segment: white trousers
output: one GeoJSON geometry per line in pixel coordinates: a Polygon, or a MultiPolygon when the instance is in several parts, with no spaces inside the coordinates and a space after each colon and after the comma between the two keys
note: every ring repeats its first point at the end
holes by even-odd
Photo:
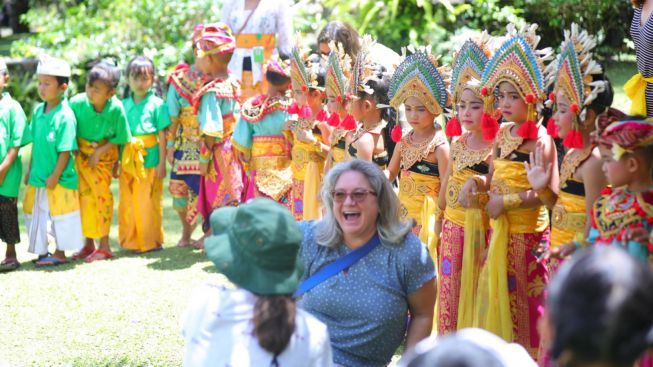
{"type": "Polygon", "coordinates": [[[82,235],[80,210],[57,216],[52,216],[49,209],[47,191],[45,188],[36,188],[34,203],[32,214],[25,214],[26,226],[28,230],[29,246],[27,251],[39,255],[43,255],[47,254],[49,241],[51,239],[55,240],[57,250],[66,251],[79,251],[83,246],[83,239],[82,235]]]}

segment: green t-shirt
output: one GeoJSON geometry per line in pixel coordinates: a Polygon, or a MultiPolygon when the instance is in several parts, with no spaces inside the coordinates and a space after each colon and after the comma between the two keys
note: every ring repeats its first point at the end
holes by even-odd
{"type": "MultiPolygon", "coordinates": [[[[31,136],[26,131],[27,124],[26,117],[22,108],[7,92],[3,92],[0,101],[0,164],[3,162],[11,148],[21,147],[31,142],[31,136]]],[[[18,155],[8,170],[4,180],[0,187],[0,195],[7,197],[18,197],[22,173],[22,156],[19,150],[18,155]]]]}
{"type": "Polygon", "coordinates": [[[29,128],[33,144],[31,169],[29,179],[29,184],[38,187],[46,187],[45,182],[55,169],[59,153],[69,151],[70,157],[59,179],[59,184],[68,189],[77,189],[78,183],[78,177],[74,165],[74,159],[72,152],[77,150],[76,131],[76,121],[75,116],[65,98],[58,105],[46,114],[44,111],[47,103],[42,103],[37,106],[32,115],[32,119],[29,128]]]}
{"type": "MultiPolygon", "coordinates": [[[[126,112],[129,125],[132,136],[139,136],[152,134],[156,134],[170,125],[170,120],[166,106],[163,100],[150,91],[146,97],[136,105],[132,96],[122,100],[123,105],[126,112]]],[[[157,145],[147,149],[147,154],[144,158],[144,164],[145,168],[151,168],[156,167],[159,162],[159,147],[157,145]]]]}
{"type": "Polygon", "coordinates": [[[77,121],[77,137],[93,142],[99,141],[106,139],[111,143],[119,145],[124,144],[130,141],[131,136],[127,119],[123,105],[118,98],[114,96],[108,100],[102,112],[98,113],[94,109],[85,93],[80,93],[71,98],[69,103],[70,107],[73,111],[77,121]]]}

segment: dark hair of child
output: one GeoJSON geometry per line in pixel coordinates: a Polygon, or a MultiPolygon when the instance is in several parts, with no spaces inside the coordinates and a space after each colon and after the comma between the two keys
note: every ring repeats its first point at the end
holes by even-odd
{"type": "MultiPolygon", "coordinates": [[[[131,76],[137,77],[144,76],[148,76],[152,78],[154,83],[156,80],[155,66],[152,60],[147,57],[143,56],[136,56],[130,60],[127,66],[127,70],[126,75],[128,79],[131,76]]],[[[130,97],[131,91],[128,82],[124,90],[124,98],[130,97]]]]}
{"type": "Polygon", "coordinates": [[[363,91],[357,91],[357,98],[368,99],[373,99],[377,105],[378,104],[388,106],[381,109],[381,118],[387,122],[387,124],[383,131],[384,142],[389,157],[392,157],[396,144],[392,139],[390,135],[393,128],[398,122],[397,110],[389,106],[389,99],[388,94],[390,82],[390,78],[385,67],[381,65],[377,65],[378,67],[373,78],[367,81],[366,85],[374,91],[371,95],[363,91]]]}
{"type": "Polygon", "coordinates": [[[271,85],[276,86],[281,86],[290,82],[290,77],[288,77],[278,73],[270,71],[266,71],[266,79],[271,85]]]}
{"type": "Polygon", "coordinates": [[[105,61],[101,61],[94,66],[92,68],[89,72],[87,78],[87,84],[91,85],[95,83],[96,81],[100,81],[108,86],[113,89],[117,87],[119,83],[121,75],[120,70],[115,66],[111,65],[105,61]]]}
{"type": "Polygon", "coordinates": [[[69,84],[70,77],[69,79],[69,77],[55,76],[55,77],[57,81],[58,85],[69,84]]]}
{"type": "Polygon", "coordinates": [[[643,6],[645,4],[646,0],[631,0],[632,3],[635,8],[639,8],[643,6]]]}
{"type": "Polygon", "coordinates": [[[557,359],[565,352],[570,352],[571,360],[565,367],[573,367],[588,364],[598,364],[615,367],[631,367],[647,348],[653,345],[653,273],[646,265],[634,258],[621,248],[611,246],[591,247],[563,265],[549,286],[548,309],[555,337],[551,349],[552,358],[557,359]]]}
{"type": "Polygon", "coordinates": [[[294,300],[290,296],[276,295],[260,295],[255,303],[253,320],[254,328],[253,333],[257,338],[260,346],[271,353],[276,357],[284,351],[288,345],[295,328],[296,305],[294,300]]]}
{"type": "Polygon", "coordinates": [[[340,43],[344,49],[344,52],[353,59],[357,55],[360,48],[360,37],[358,33],[350,24],[339,21],[330,21],[319,33],[317,40],[318,45],[325,42],[327,44],[332,41],[336,43],[340,43]]]}

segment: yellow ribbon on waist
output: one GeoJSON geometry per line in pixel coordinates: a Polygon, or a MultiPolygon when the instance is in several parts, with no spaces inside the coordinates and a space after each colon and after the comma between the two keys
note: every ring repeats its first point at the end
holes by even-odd
{"type": "Polygon", "coordinates": [[[149,134],[150,135],[145,135],[133,137],[130,142],[124,145],[121,165],[124,172],[138,178],[145,178],[146,176],[144,164],[144,158],[147,154],[147,149],[156,146],[158,142],[157,135],[149,134]]]}
{"type": "Polygon", "coordinates": [[[630,115],[637,116],[646,116],[647,114],[645,91],[648,83],[653,83],[653,77],[646,78],[640,73],[636,73],[624,86],[624,91],[631,101],[630,115]]]}
{"type": "Polygon", "coordinates": [[[478,286],[473,323],[475,327],[479,327],[489,331],[509,342],[513,341],[513,335],[507,276],[508,267],[507,260],[508,245],[510,233],[510,224],[506,215],[501,215],[492,221],[493,232],[486,261],[479,276],[478,286]]]}

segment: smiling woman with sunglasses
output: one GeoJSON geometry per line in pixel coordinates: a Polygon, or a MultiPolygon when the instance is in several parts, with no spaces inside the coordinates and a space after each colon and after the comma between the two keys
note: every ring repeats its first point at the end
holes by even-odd
{"type": "Polygon", "coordinates": [[[326,211],[322,220],[300,222],[304,237],[300,250],[305,269],[297,296],[301,296],[300,305],[327,325],[333,349],[335,364],[345,366],[384,366],[389,363],[395,351],[406,337],[406,350],[431,333],[436,288],[434,266],[426,248],[411,231],[412,223],[400,221],[398,200],[384,174],[373,162],[353,160],[335,165],[325,177],[321,193],[322,202],[326,211]]]}

